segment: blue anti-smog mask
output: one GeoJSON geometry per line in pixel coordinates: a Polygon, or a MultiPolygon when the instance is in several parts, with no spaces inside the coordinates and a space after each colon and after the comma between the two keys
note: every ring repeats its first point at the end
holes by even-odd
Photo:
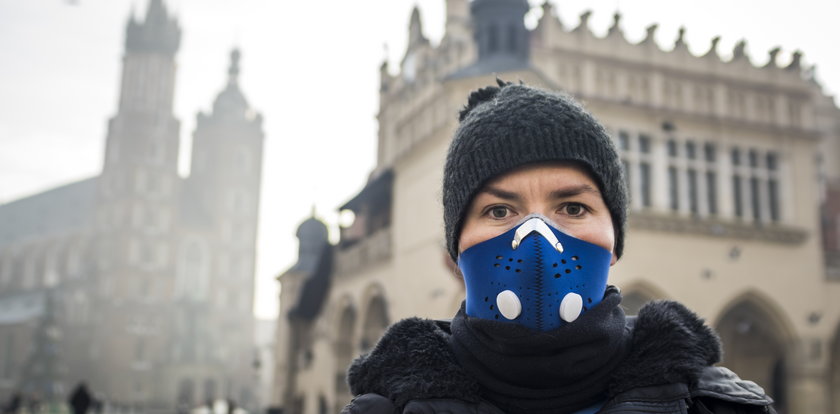
{"type": "Polygon", "coordinates": [[[466,314],[473,317],[517,323],[536,330],[549,331],[576,320],[580,315],[600,302],[605,292],[612,255],[607,249],[571,236],[556,228],[550,220],[541,215],[533,214],[526,217],[512,229],[498,236],[470,247],[459,255],[458,264],[464,277],[466,288],[466,314]]]}

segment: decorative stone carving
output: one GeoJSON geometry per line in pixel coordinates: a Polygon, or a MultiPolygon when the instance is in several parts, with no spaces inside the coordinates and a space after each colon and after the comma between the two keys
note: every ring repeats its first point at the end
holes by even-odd
{"type": "Polygon", "coordinates": [[[584,30],[588,31],[588,26],[589,18],[591,17],[592,11],[590,10],[585,10],[580,16],[580,22],[577,28],[574,29],[575,32],[579,31],[584,30]]]}
{"type": "Polygon", "coordinates": [[[679,29],[678,33],[678,37],[675,42],[674,46],[674,50],[681,49],[686,49],[687,47],[684,39],[686,28],[681,26],[679,29]]]}
{"type": "Polygon", "coordinates": [[[781,48],[777,46],[769,51],[768,54],[769,55],[769,59],[765,67],[777,67],[777,56],[778,54],[781,50],[781,48]]]}
{"type": "Polygon", "coordinates": [[[742,59],[746,58],[746,54],[745,50],[746,46],[746,40],[740,40],[735,46],[733,50],[733,55],[732,60],[733,62],[742,59]]]}
{"type": "Polygon", "coordinates": [[[712,38],[709,50],[704,54],[703,53],[702,57],[714,57],[719,59],[719,55],[717,49],[719,42],[722,38],[719,36],[714,36],[716,37],[712,38]]]}
{"type": "Polygon", "coordinates": [[[608,36],[612,36],[616,34],[621,34],[620,22],[621,18],[621,14],[617,12],[613,15],[613,22],[608,31],[608,36]]]}
{"type": "Polygon", "coordinates": [[[803,55],[801,51],[798,50],[793,53],[791,62],[786,68],[786,69],[791,70],[797,70],[797,71],[801,69],[801,61],[802,55],[803,55]]]}
{"type": "Polygon", "coordinates": [[[655,23],[650,25],[646,28],[646,35],[642,42],[640,43],[644,44],[651,43],[655,44],[655,38],[654,38],[656,30],[658,29],[658,24],[655,23]]]}

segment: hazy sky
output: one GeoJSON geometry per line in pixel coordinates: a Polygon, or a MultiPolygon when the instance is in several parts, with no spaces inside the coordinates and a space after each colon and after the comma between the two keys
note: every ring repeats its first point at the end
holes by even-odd
{"type": "MultiPolygon", "coordinates": [[[[443,34],[444,0],[372,0],[355,2],[344,0],[165,0],[180,19],[183,35],[179,54],[175,113],[182,123],[182,152],[188,148],[198,111],[207,111],[225,82],[230,49],[237,45],[242,51],[241,85],[252,106],[264,115],[266,138],[258,251],[256,315],[266,318],[276,315],[278,290],[273,278],[295,262],[297,250],[296,227],[315,208],[317,215],[332,225],[337,222],[336,208],[362,188],[375,160],[378,67],[386,55],[394,72],[403,54],[411,8],[418,4],[427,36],[436,43],[443,34]]],[[[125,21],[133,9],[144,15],[147,0],[0,0],[0,204],[100,173],[107,121],[116,111],[125,21]]],[[[556,11],[567,28],[576,27],[581,11],[593,9],[590,26],[596,34],[604,35],[617,8],[623,13],[622,24],[629,41],[640,41],[648,24],[658,23],[657,42],[670,50],[680,25],[685,26],[689,49],[697,55],[706,52],[713,36],[723,36],[718,49],[727,60],[735,43],[744,38],[754,65],[764,65],[769,49],[781,45],[780,62],[787,63],[793,50],[803,50],[805,64],[818,64],[817,76],[829,94],[840,93],[840,56],[838,52],[840,0],[767,1],[745,0],[678,1],[674,0],[601,1],[555,0],[556,11]]],[[[541,12],[537,7],[528,18],[532,26],[541,12]]],[[[189,170],[186,158],[181,164],[182,174],[189,170]]]]}

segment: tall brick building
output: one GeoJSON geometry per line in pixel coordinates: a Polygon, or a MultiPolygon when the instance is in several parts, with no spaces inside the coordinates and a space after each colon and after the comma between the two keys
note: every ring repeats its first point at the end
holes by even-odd
{"type": "Polygon", "coordinates": [[[102,174],[0,206],[0,316],[0,394],[5,396],[21,387],[26,393],[61,394],[80,381],[87,381],[91,389],[111,404],[148,410],[191,406],[213,398],[231,398],[250,408],[255,404],[253,321],[254,265],[263,144],[262,118],[249,105],[239,86],[240,52],[232,51],[227,83],[207,113],[199,113],[193,137],[191,172],[185,179],[178,176],[180,122],[173,114],[177,54],[182,34],[177,20],[171,16],[162,0],[150,0],[144,18],[131,17],[127,24],[117,115],[109,120],[102,174]],[[35,373],[44,371],[42,358],[31,358],[44,319],[56,321],[49,332],[55,360],[49,364],[54,382],[45,385],[35,373]]]}

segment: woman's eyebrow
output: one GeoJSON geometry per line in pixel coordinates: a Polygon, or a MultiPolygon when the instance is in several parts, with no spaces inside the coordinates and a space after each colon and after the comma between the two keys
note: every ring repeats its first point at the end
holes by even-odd
{"type": "Polygon", "coordinates": [[[559,199],[571,197],[586,193],[590,193],[600,195],[600,191],[597,189],[587,184],[581,184],[581,185],[565,188],[559,189],[551,192],[548,196],[552,199],[559,199]]]}
{"type": "Polygon", "coordinates": [[[521,197],[519,194],[512,192],[507,191],[492,187],[493,186],[488,186],[480,192],[491,194],[490,195],[506,200],[513,201],[520,201],[521,197]]]}

